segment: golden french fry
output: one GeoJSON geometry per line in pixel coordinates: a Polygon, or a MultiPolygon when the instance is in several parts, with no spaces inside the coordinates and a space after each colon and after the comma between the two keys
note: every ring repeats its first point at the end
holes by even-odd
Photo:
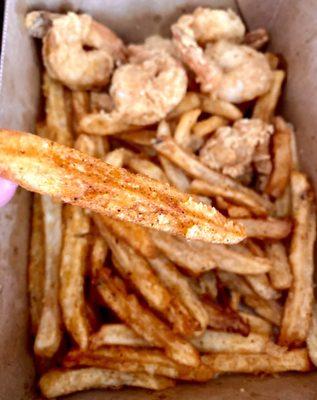
{"type": "Polygon", "coordinates": [[[155,349],[138,348],[125,346],[109,346],[94,350],[89,350],[85,351],[75,350],[70,351],[63,360],[63,365],[68,368],[83,366],[88,366],[105,368],[125,372],[144,372],[153,375],[159,375],[182,380],[206,381],[212,378],[213,374],[212,370],[208,367],[201,365],[195,368],[182,365],[177,363],[165,356],[161,350],[155,349]]]}
{"type": "Polygon", "coordinates": [[[278,299],[280,297],[280,293],[275,290],[271,285],[269,280],[266,274],[259,274],[257,275],[245,275],[245,279],[254,291],[257,294],[262,298],[268,300],[274,299],[278,299]]]}
{"type": "Polygon", "coordinates": [[[222,270],[242,274],[261,274],[269,271],[271,267],[271,263],[267,258],[254,256],[251,254],[240,254],[235,247],[231,247],[222,245],[215,245],[209,244],[205,246],[203,242],[197,241],[190,241],[179,238],[169,234],[152,231],[152,238],[155,244],[171,261],[195,275],[208,271],[217,267],[222,270]]]}
{"type": "Polygon", "coordinates": [[[313,306],[313,311],[311,323],[307,339],[307,345],[309,356],[312,362],[316,367],[317,363],[317,307],[316,302],[313,306]]]}
{"type": "Polygon", "coordinates": [[[161,164],[167,178],[169,182],[179,190],[183,192],[185,192],[188,190],[190,183],[189,179],[182,169],[178,167],[170,161],[169,160],[169,159],[165,157],[160,155],[159,158],[161,164]]]}
{"type": "Polygon", "coordinates": [[[222,100],[211,98],[213,97],[202,96],[202,106],[201,106],[203,111],[214,115],[223,117],[229,120],[237,120],[243,118],[243,115],[239,108],[233,104],[222,100]]]}
{"type": "Polygon", "coordinates": [[[138,335],[129,327],[123,324],[105,324],[100,328],[98,332],[90,336],[90,343],[89,347],[92,349],[97,349],[104,346],[113,345],[123,346],[146,347],[153,347],[148,342],[138,335]]]}
{"type": "Polygon", "coordinates": [[[244,44],[245,44],[257,50],[261,49],[269,40],[268,32],[264,29],[260,28],[246,33],[244,40],[244,44]]]}
{"type": "Polygon", "coordinates": [[[81,118],[79,122],[79,126],[80,130],[86,133],[96,135],[102,135],[100,136],[108,135],[112,135],[123,132],[133,130],[139,130],[141,127],[131,125],[126,123],[122,118],[122,117],[118,115],[118,118],[114,118],[113,116],[109,117],[110,114],[109,114],[102,111],[96,112],[89,113],[85,115],[81,118]]]}
{"type": "Polygon", "coordinates": [[[104,239],[100,236],[95,236],[93,240],[92,248],[90,257],[91,267],[91,273],[92,277],[95,277],[97,273],[104,265],[107,255],[108,251],[108,247],[104,239]]]}
{"type": "Polygon", "coordinates": [[[278,290],[284,290],[290,288],[292,281],[292,276],[285,246],[280,242],[265,243],[266,252],[268,256],[272,262],[272,267],[269,273],[270,280],[274,288],[278,290]]]}
{"type": "Polygon", "coordinates": [[[33,200],[32,221],[30,245],[28,272],[28,285],[30,304],[30,311],[32,332],[35,336],[36,334],[41,316],[45,277],[45,243],[44,228],[43,213],[40,195],[35,194],[33,200]]]}
{"type": "Polygon", "coordinates": [[[98,291],[105,304],[115,312],[121,320],[131,327],[134,331],[151,344],[157,347],[161,347],[165,349],[167,355],[178,363],[192,366],[199,366],[199,355],[192,345],[173,332],[167,325],[160,320],[148,309],[141,305],[136,296],[132,294],[128,294],[122,280],[117,277],[112,277],[110,270],[104,269],[98,272],[98,276],[95,280],[98,291]]]}
{"type": "Polygon", "coordinates": [[[156,131],[152,130],[145,130],[144,128],[144,130],[125,132],[116,136],[117,138],[122,140],[128,143],[131,143],[144,146],[151,146],[153,142],[156,138],[156,131]]]}
{"type": "Polygon", "coordinates": [[[152,258],[156,256],[158,252],[156,247],[153,242],[151,238],[150,232],[141,226],[131,223],[125,221],[121,221],[113,219],[103,215],[97,215],[94,216],[94,220],[99,229],[102,236],[103,232],[106,228],[105,234],[107,237],[107,229],[110,229],[114,234],[116,236],[122,239],[129,244],[132,248],[138,252],[143,256],[147,258],[152,258]]]}
{"type": "Polygon", "coordinates": [[[126,166],[134,172],[144,175],[156,180],[163,182],[168,182],[168,181],[164,173],[161,168],[149,160],[138,156],[134,156],[136,157],[131,157],[127,159],[126,164],[126,166]]]}
{"type": "Polygon", "coordinates": [[[202,356],[202,362],[214,370],[215,373],[249,373],[256,374],[263,373],[272,374],[289,371],[299,371],[303,372],[311,370],[308,354],[306,349],[298,349],[274,354],[247,354],[227,353],[211,355],[206,355],[202,356]]]}
{"type": "Polygon", "coordinates": [[[77,207],[67,205],[64,214],[66,218],[64,235],[63,252],[62,250],[60,273],[60,289],[59,298],[63,317],[63,321],[67,330],[79,347],[84,349],[88,346],[89,324],[85,311],[84,286],[84,282],[86,267],[86,260],[88,248],[88,240],[87,235],[90,230],[90,221],[84,210],[77,207]]]}
{"type": "Polygon", "coordinates": [[[254,292],[243,277],[240,276],[232,273],[223,271],[219,271],[218,276],[225,287],[227,287],[231,291],[235,291],[242,295],[250,296],[254,295],[254,292]]]}
{"type": "Polygon", "coordinates": [[[247,353],[265,353],[268,345],[268,338],[264,336],[259,334],[251,333],[245,337],[237,333],[221,332],[207,330],[201,337],[190,340],[194,345],[200,352],[207,353],[236,353],[240,354],[247,353]]]}
{"type": "Polygon", "coordinates": [[[218,128],[229,125],[228,124],[228,120],[222,117],[216,115],[208,118],[204,120],[197,122],[196,123],[193,128],[193,134],[200,138],[210,134],[217,130],[218,128]]]}
{"type": "MultiPolygon", "coordinates": [[[[154,309],[161,311],[166,310],[171,300],[171,296],[167,289],[163,285],[159,279],[155,274],[146,260],[134,251],[128,244],[114,236],[110,230],[103,226],[100,232],[105,240],[117,262],[115,266],[122,277],[129,280],[138,291],[154,309]]],[[[99,227],[98,218],[96,218],[97,224],[99,227]]]]}
{"type": "Polygon", "coordinates": [[[127,158],[131,157],[131,152],[128,150],[124,148],[118,148],[110,152],[104,157],[104,161],[114,167],[120,168],[124,166],[126,162],[127,158]]]}
{"type": "Polygon", "coordinates": [[[292,170],[292,156],[290,143],[291,141],[291,137],[290,128],[284,120],[280,117],[277,117],[274,119],[275,131],[273,138],[273,163],[274,167],[266,187],[265,192],[272,196],[276,197],[280,197],[284,192],[289,182],[291,170],[292,170]]]}
{"type": "Polygon", "coordinates": [[[197,290],[199,294],[203,295],[207,295],[211,297],[214,301],[216,299],[218,292],[217,285],[217,281],[214,273],[210,271],[202,275],[197,278],[197,286],[198,286],[197,290]]]}
{"type": "Polygon", "coordinates": [[[244,302],[255,311],[255,313],[277,326],[279,326],[281,321],[282,315],[282,308],[279,303],[274,300],[266,300],[261,298],[257,296],[252,296],[248,295],[244,297],[244,302]]]}
{"type": "Polygon", "coordinates": [[[169,260],[162,256],[149,260],[152,267],[161,280],[170,291],[174,297],[178,297],[181,303],[189,310],[191,314],[200,324],[200,331],[202,332],[206,329],[209,319],[208,314],[199,298],[191,287],[188,281],[169,260]]]}
{"type": "Polygon", "coordinates": [[[53,398],[66,395],[75,392],[86,390],[112,388],[126,386],[131,386],[140,387],[153,390],[160,390],[174,386],[174,382],[170,379],[151,375],[143,373],[132,373],[109,370],[101,368],[80,368],[82,369],[70,370],[53,370],[48,372],[41,377],[39,384],[42,394],[47,398],[53,398]]]}
{"type": "Polygon", "coordinates": [[[49,76],[46,72],[44,75],[44,84],[43,89],[46,100],[46,118],[49,136],[48,135],[49,139],[53,140],[59,143],[67,146],[71,146],[73,142],[72,133],[69,128],[68,122],[67,109],[65,99],[65,95],[63,85],[49,77],[49,76]]]}
{"type": "Polygon", "coordinates": [[[106,147],[107,147],[104,141],[104,138],[96,136],[88,135],[84,134],[80,134],[77,139],[74,146],[77,150],[84,152],[94,157],[100,158],[104,158],[106,155],[107,151],[106,147]]]}
{"type": "Polygon", "coordinates": [[[272,70],[276,70],[278,67],[280,61],[278,56],[276,54],[269,52],[268,52],[264,54],[272,70]]]}
{"type": "Polygon", "coordinates": [[[230,307],[235,310],[238,310],[240,305],[241,299],[241,294],[235,291],[234,291],[230,293],[230,307]]]}
{"type": "Polygon", "coordinates": [[[176,127],[174,134],[174,138],[176,143],[180,146],[184,148],[190,148],[191,144],[191,131],[193,127],[197,121],[200,114],[201,114],[201,110],[199,109],[194,109],[184,113],[181,115],[177,126],[176,127]]]}
{"type": "Polygon", "coordinates": [[[274,215],[279,218],[286,218],[291,216],[291,192],[290,185],[288,185],[285,189],[283,194],[278,198],[275,200],[274,207],[274,215]]]}
{"type": "Polygon", "coordinates": [[[199,108],[201,104],[201,100],[199,94],[194,92],[187,92],[182,100],[168,115],[168,119],[172,119],[178,117],[184,113],[194,109],[199,108]]]}
{"type": "Polygon", "coordinates": [[[86,114],[90,112],[90,96],[89,92],[85,91],[81,91],[77,90],[78,91],[72,91],[72,95],[71,97],[72,101],[73,123],[73,127],[76,134],[78,136],[84,132],[80,129],[79,123],[80,119],[86,114]]]}
{"type": "Polygon", "coordinates": [[[13,131],[0,130],[0,174],[26,188],[55,197],[65,202],[84,207],[93,211],[130,222],[134,222],[144,226],[171,232],[191,238],[209,241],[232,243],[238,242],[244,238],[244,233],[240,226],[229,221],[213,208],[194,201],[190,196],[180,192],[167,185],[143,176],[131,174],[123,169],[115,168],[101,161],[74,150],[30,134],[13,131]]]}
{"type": "Polygon", "coordinates": [[[37,355],[45,357],[52,357],[58,349],[62,338],[61,323],[61,314],[58,301],[59,281],[60,257],[62,246],[62,204],[54,202],[47,196],[41,196],[44,219],[45,245],[45,274],[44,289],[42,305],[42,310],[37,333],[35,338],[34,351],[37,355]]]}
{"type": "Polygon", "coordinates": [[[283,82],[285,77],[285,72],[281,70],[274,70],[273,73],[273,79],[271,87],[269,91],[257,99],[253,112],[252,118],[258,118],[266,122],[270,122],[270,121],[273,116],[281,93],[282,87],[283,82]]]}
{"type": "Polygon", "coordinates": [[[240,206],[233,205],[229,205],[228,210],[227,209],[229,218],[249,218],[251,217],[251,213],[250,212],[247,208],[240,206]]]}
{"type": "Polygon", "coordinates": [[[290,134],[290,144],[292,156],[292,169],[295,170],[299,170],[299,158],[298,154],[299,154],[297,147],[296,135],[295,134],[294,127],[290,124],[288,124],[288,126],[290,134]]]}
{"type": "Polygon", "coordinates": [[[264,219],[240,218],[234,220],[238,221],[242,225],[243,225],[246,231],[247,237],[251,237],[263,239],[282,239],[286,237],[290,234],[292,225],[291,221],[283,219],[270,218],[264,219]]]}
{"type": "Polygon", "coordinates": [[[244,312],[240,311],[239,314],[243,321],[244,321],[249,324],[251,332],[256,333],[260,335],[271,336],[273,332],[273,327],[271,323],[260,317],[252,314],[248,312],[244,312]]]}
{"type": "Polygon", "coordinates": [[[293,279],[284,308],[284,312],[281,327],[279,342],[284,345],[300,345],[306,340],[308,333],[311,320],[313,299],[313,282],[314,262],[313,257],[316,234],[316,217],[313,192],[306,176],[299,172],[293,171],[291,177],[292,205],[294,224],[294,230],[291,242],[289,258],[293,279]]]}

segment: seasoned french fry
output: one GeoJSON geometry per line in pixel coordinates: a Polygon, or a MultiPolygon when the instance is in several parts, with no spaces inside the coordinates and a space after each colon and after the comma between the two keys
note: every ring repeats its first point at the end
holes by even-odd
{"type": "Polygon", "coordinates": [[[88,347],[89,323],[85,311],[84,286],[84,278],[86,267],[86,260],[88,248],[88,240],[87,235],[90,229],[90,221],[84,210],[77,207],[67,205],[64,213],[66,218],[63,249],[61,258],[60,277],[60,289],[59,298],[63,317],[63,321],[67,330],[80,348],[84,349],[88,347]]]}
{"type": "Polygon", "coordinates": [[[101,236],[106,228],[105,235],[106,237],[108,234],[107,229],[109,229],[118,237],[122,239],[129,244],[132,248],[138,252],[146,258],[152,258],[156,256],[158,252],[151,238],[150,232],[144,228],[138,225],[131,223],[123,221],[116,220],[103,215],[103,216],[95,214],[94,220],[99,229],[101,236]]]}
{"type": "Polygon", "coordinates": [[[169,182],[179,190],[185,193],[188,189],[190,184],[190,180],[189,179],[183,171],[183,170],[178,167],[170,161],[166,157],[162,156],[159,156],[159,159],[166,176],[169,182]]]}
{"type": "Polygon", "coordinates": [[[257,118],[261,119],[266,122],[270,122],[273,115],[281,93],[282,86],[285,76],[285,72],[281,70],[273,71],[273,78],[272,85],[269,91],[257,99],[253,112],[252,118],[257,118]]]}
{"type": "Polygon", "coordinates": [[[238,225],[226,220],[221,214],[211,207],[196,202],[189,196],[174,189],[167,185],[143,176],[131,174],[125,170],[112,167],[108,164],[79,152],[30,134],[13,131],[0,130],[0,174],[26,188],[55,197],[65,202],[80,206],[102,214],[153,228],[171,232],[182,235],[188,238],[219,242],[234,243],[244,239],[243,229],[238,225]]]}
{"type": "Polygon", "coordinates": [[[156,349],[143,349],[124,346],[110,346],[94,350],[83,351],[75,350],[69,352],[64,359],[63,363],[65,367],[69,368],[81,366],[86,366],[99,367],[126,372],[144,372],[153,375],[160,375],[183,380],[206,381],[212,378],[213,374],[212,370],[204,365],[200,365],[196,368],[186,366],[176,363],[164,355],[163,351],[156,349]]]}
{"type": "Polygon", "coordinates": [[[148,342],[138,335],[129,327],[123,324],[103,324],[99,331],[94,334],[90,338],[90,349],[96,349],[104,346],[111,345],[125,346],[144,347],[152,347],[148,342]]]}
{"type": "Polygon", "coordinates": [[[290,233],[292,225],[289,220],[281,219],[269,218],[265,219],[239,218],[234,220],[238,221],[242,225],[243,225],[246,231],[247,237],[251,237],[263,239],[282,239],[288,236],[290,233]]]}
{"type": "Polygon", "coordinates": [[[268,338],[262,335],[251,333],[245,337],[241,335],[236,333],[220,332],[209,330],[207,330],[201,337],[193,339],[191,341],[194,345],[200,352],[207,353],[236,353],[240,354],[247,353],[265,353],[268,343],[268,338]]]}
{"type": "Polygon", "coordinates": [[[109,270],[105,269],[98,273],[96,280],[97,289],[105,304],[115,312],[121,320],[131,327],[134,331],[151,344],[157,347],[161,347],[165,349],[167,355],[178,363],[192,366],[199,366],[199,355],[192,345],[173,332],[171,329],[160,320],[148,309],[141,305],[136,296],[127,293],[123,283],[118,277],[112,277],[109,270]]]}
{"type": "Polygon", "coordinates": [[[243,297],[246,304],[250,307],[260,316],[277,326],[279,326],[281,321],[282,315],[282,308],[279,303],[274,300],[266,300],[256,296],[250,296],[248,295],[243,297]]]}
{"type": "Polygon", "coordinates": [[[193,274],[197,275],[215,268],[216,267],[226,271],[242,274],[261,274],[269,271],[271,267],[270,261],[266,258],[260,257],[256,257],[251,254],[245,255],[235,251],[235,247],[227,247],[223,245],[206,245],[202,242],[196,241],[187,241],[175,236],[153,231],[152,238],[156,246],[172,261],[193,274]]]}
{"type": "MultiPolygon", "coordinates": [[[[146,260],[134,251],[128,244],[114,236],[110,230],[103,226],[102,229],[102,235],[117,261],[115,266],[123,277],[131,281],[134,286],[142,295],[151,306],[157,310],[162,311],[166,310],[171,300],[170,292],[162,285],[159,279],[154,273],[146,260]]],[[[98,219],[95,219],[98,225],[98,219]]]]}
{"type": "Polygon", "coordinates": [[[149,260],[152,267],[161,280],[174,296],[179,298],[180,300],[190,312],[195,319],[199,322],[201,332],[205,330],[207,326],[209,318],[203,304],[191,287],[187,280],[177,269],[171,262],[162,256],[149,260]]]}
{"type": "Polygon", "coordinates": [[[62,338],[61,323],[61,314],[58,301],[59,281],[60,256],[62,247],[62,204],[54,202],[47,196],[41,196],[44,219],[45,245],[45,275],[43,299],[42,304],[42,310],[37,333],[35,338],[34,351],[37,355],[45,357],[52,357],[58,349],[62,338]]]}
{"type": "Polygon", "coordinates": [[[206,355],[202,356],[202,362],[214,370],[215,373],[249,373],[256,374],[263,373],[272,374],[289,371],[298,371],[303,372],[311,370],[308,354],[306,349],[298,349],[285,352],[282,351],[276,354],[245,354],[227,353],[211,355],[206,355]]]}
{"type": "Polygon", "coordinates": [[[195,135],[200,138],[210,134],[217,130],[218,128],[229,125],[228,124],[228,120],[222,117],[216,115],[208,118],[204,120],[198,122],[194,125],[193,130],[194,135],[195,135]]]}
{"type": "Polygon", "coordinates": [[[108,251],[108,247],[104,239],[100,236],[95,236],[93,240],[92,248],[90,257],[91,267],[91,273],[92,277],[95,277],[97,273],[104,265],[107,255],[108,251]]]}
{"type": "Polygon", "coordinates": [[[197,121],[200,114],[201,114],[201,110],[199,109],[193,109],[182,114],[179,121],[174,133],[174,138],[176,143],[180,146],[184,148],[190,148],[191,142],[191,131],[193,127],[197,121]]]}
{"type": "Polygon", "coordinates": [[[45,276],[45,247],[44,226],[42,205],[40,196],[36,193],[33,199],[32,222],[32,226],[30,244],[30,250],[28,270],[28,285],[30,304],[30,309],[32,333],[36,335],[41,315],[45,276]]]}
{"type": "Polygon", "coordinates": [[[155,390],[160,390],[174,386],[173,381],[167,378],[155,376],[143,373],[132,373],[109,370],[101,368],[80,368],[82,369],[70,370],[53,370],[48,372],[41,377],[39,384],[42,394],[48,398],[53,398],[66,395],[75,392],[86,390],[112,388],[126,386],[132,386],[145,388],[155,390]]]}
{"type": "Polygon", "coordinates": [[[49,77],[49,76],[46,72],[44,75],[44,84],[43,88],[46,99],[46,118],[49,136],[50,139],[67,146],[71,146],[73,142],[72,133],[69,128],[68,124],[67,109],[65,99],[65,95],[63,85],[49,77]]]}
{"type": "Polygon", "coordinates": [[[271,336],[273,332],[273,329],[272,324],[260,317],[252,314],[248,312],[244,312],[240,311],[239,314],[240,316],[243,320],[244,321],[249,324],[251,332],[256,333],[260,335],[271,336]]]}
{"type": "Polygon", "coordinates": [[[214,115],[223,117],[229,120],[236,120],[240,119],[244,116],[243,115],[239,108],[231,103],[222,100],[216,99],[211,98],[213,97],[202,96],[202,109],[203,111],[214,115]]]}
{"type": "Polygon", "coordinates": [[[268,32],[264,29],[260,28],[246,33],[244,40],[244,44],[245,44],[257,50],[261,49],[269,40],[268,32]]]}
{"type": "Polygon", "coordinates": [[[276,197],[280,197],[283,193],[289,182],[290,175],[292,167],[292,158],[290,142],[291,142],[291,136],[290,129],[285,121],[281,117],[277,117],[274,119],[275,131],[273,138],[273,163],[274,167],[265,190],[269,195],[276,197]]]}
{"type": "Polygon", "coordinates": [[[126,142],[144,146],[148,146],[152,145],[153,140],[155,140],[156,136],[156,131],[152,130],[147,130],[143,130],[127,132],[117,135],[118,138],[126,142]]]}
{"type": "Polygon", "coordinates": [[[169,119],[177,118],[178,117],[184,113],[189,111],[200,107],[201,103],[200,97],[198,93],[191,92],[187,92],[182,100],[174,109],[174,110],[169,113],[168,118],[169,119]]]}
{"type": "Polygon", "coordinates": [[[282,242],[272,242],[270,243],[266,243],[265,248],[268,256],[272,262],[272,267],[269,273],[270,280],[274,288],[278,290],[284,290],[290,288],[292,281],[292,276],[288,259],[285,247],[282,242]]]}
{"type": "Polygon", "coordinates": [[[316,302],[313,306],[313,311],[311,323],[307,339],[307,346],[309,354],[309,356],[312,362],[316,367],[317,365],[317,307],[316,302]]]}
{"type": "Polygon", "coordinates": [[[316,234],[316,218],[313,193],[310,185],[305,175],[299,172],[294,171],[291,176],[292,204],[294,222],[294,229],[291,241],[289,260],[293,277],[292,285],[289,291],[284,310],[279,340],[282,345],[300,345],[306,340],[310,325],[312,312],[313,294],[313,279],[314,263],[313,259],[314,245],[316,234]]]}

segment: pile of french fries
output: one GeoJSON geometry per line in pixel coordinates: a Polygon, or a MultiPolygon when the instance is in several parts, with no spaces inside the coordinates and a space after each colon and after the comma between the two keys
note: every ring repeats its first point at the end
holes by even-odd
{"type": "Polygon", "coordinates": [[[299,170],[293,129],[276,111],[285,75],[275,54],[267,53],[274,76],[270,91],[247,107],[241,107],[211,98],[191,90],[168,117],[157,125],[144,128],[112,127],[110,131],[95,129],[95,135],[86,132],[81,121],[91,113],[107,107],[107,97],[97,92],[71,91],[44,73],[43,82],[46,118],[37,124],[37,134],[101,159],[114,166],[121,167],[173,185],[180,191],[191,194],[202,202],[214,205],[225,215],[238,221],[245,227],[247,239],[236,245],[213,244],[190,240],[105,216],[71,205],[65,205],[47,196],[34,195],[29,270],[30,314],[35,356],[40,377],[39,385],[43,395],[49,398],[87,389],[132,386],[157,390],[170,387],[179,381],[204,382],[226,373],[273,374],[286,371],[310,371],[317,362],[317,314],[313,294],[313,248],[316,234],[314,197],[307,177],[299,170]],[[217,129],[240,119],[248,114],[274,125],[270,157],[272,171],[261,191],[246,186],[205,166],[196,154],[217,129]]]}

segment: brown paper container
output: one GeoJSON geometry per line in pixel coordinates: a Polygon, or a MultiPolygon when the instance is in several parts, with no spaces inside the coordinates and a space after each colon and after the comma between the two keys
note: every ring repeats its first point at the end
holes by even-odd
{"type": "MultiPolygon", "coordinates": [[[[34,41],[28,37],[23,24],[27,10],[44,8],[59,11],[70,10],[87,12],[119,33],[125,40],[138,41],[153,33],[167,34],[170,23],[179,15],[200,5],[209,5],[215,7],[231,7],[240,11],[249,27],[267,27],[272,37],[272,48],[283,54],[288,62],[288,82],[284,105],[285,116],[296,126],[300,157],[303,167],[317,186],[317,169],[313,160],[317,150],[315,127],[317,122],[317,2],[313,0],[240,0],[236,2],[229,0],[91,0],[7,0],[5,12],[5,31],[2,51],[0,85],[0,127],[32,131],[38,110],[40,89],[39,60],[34,41]]],[[[34,369],[31,354],[31,345],[28,333],[28,321],[26,277],[27,254],[29,231],[29,194],[20,189],[12,202],[0,211],[0,383],[0,400],[26,400],[38,398],[34,377],[34,369]]],[[[235,398],[241,400],[257,399],[262,400],[317,400],[317,374],[289,374],[278,377],[259,378],[240,376],[223,377],[206,384],[182,384],[173,389],[157,393],[129,389],[111,392],[97,391],[78,394],[66,398],[80,400],[86,399],[121,400],[167,399],[200,400],[227,400],[235,398]]]]}

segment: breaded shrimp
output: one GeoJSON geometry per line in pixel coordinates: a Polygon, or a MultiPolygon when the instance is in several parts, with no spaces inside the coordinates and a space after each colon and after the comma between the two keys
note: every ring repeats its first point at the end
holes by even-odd
{"type": "Polygon", "coordinates": [[[264,55],[247,46],[238,44],[244,39],[245,28],[240,18],[232,11],[214,10],[199,8],[193,14],[182,16],[172,27],[173,41],[181,59],[196,75],[197,80],[201,85],[201,90],[223,100],[235,103],[239,103],[253,99],[267,92],[270,86],[272,75],[269,65],[264,55]]]}
{"type": "MultiPolygon", "coordinates": [[[[257,165],[260,157],[263,163],[263,154],[259,154],[262,147],[268,145],[273,131],[273,127],[258,119],[241,119],[235,123],[232,127],[220,127],[216,132],[206,143],[200,152],[200,158],[203,163],[213,169],[221,172],[234,178],[239,179],[243,178],[248,175],[252,170],[252,163],[257,170],[257,165]]],[[[257,171],[264,174],[267,171],[257,171]]]]}
{"type": "Polygon", "coordinates": [[[124,46],[122,41],[111,30],[95,21],[89,16],[85,14],[78,15],[74,13],[70,12],[65,15],[61,15],[42,12],[33,12],[27,15],[26,24],[30,33],[34,36],[38,37],[43,36],[43,57],[45,66],[50,76],[54,79],[58,80],[73,90],[86,90],[105,86],[109,81],[113,70],[116,63],[120,63],[124,57],[124,46]]]}

